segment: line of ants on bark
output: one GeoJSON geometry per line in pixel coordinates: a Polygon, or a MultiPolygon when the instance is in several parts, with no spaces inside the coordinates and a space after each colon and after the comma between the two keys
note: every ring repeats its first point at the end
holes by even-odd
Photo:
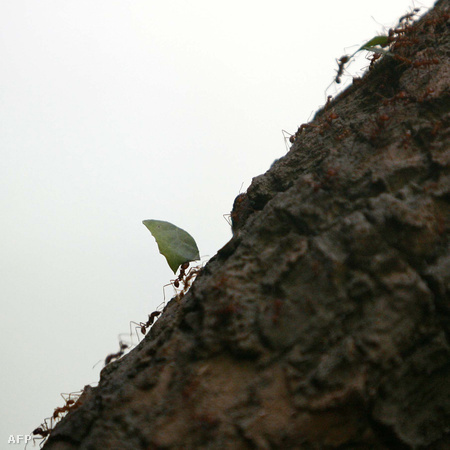
{"type": "MultiPolygon", "coordinates": [[[[385,54],[389,54],[389,56],[402,63],[415,68],[427,68],[433,65],[440,64],[440,60],[433,54],[434,48],[427,49],[427,57],[420,59],[415,59],[399,54],[397,50],[404,50],[420,41],[415,35],[414,18],[421,9],[415,7],[412,11],[400,17],[397,26],[388,30],[387,42],[390,52],[380,49],[380,52],[372,51],[369,57],[365,57],[371,62],[367,70],[372,71],[377,61],[385,54]]],[[[330,111],[331,104],[333,99],[333,95],[328,95],[326,103],[323,109],[325,114],[325,120],[317,124],[307,123],[301,124],[295,134],[282,130],[286,148],[289,152],[289,144],[295,144],[302,134],[308,130],[315,130],[322,134],[324,130],[330,127],[333,121],[340,117],[332,110],[330,111]]],[[[438,12],[431,15],[424,20],[424,25],[434,27],[445,24],[450,18],[449,12],[438,12]]],[[[340,85],[346,65],[351,61],[352,56],[348,55],[344,55],[336,61],[338,65],[334,82],[340,85]]],[[[377,128],[373,133],[375,137],[389,119],[389,115],[383,114],[376,121],[377,128]]],[[[422,97],[415,99],[419,102],[426,100],[435,90],[429,86],[422,97]]],[[[335,138],[339,141],[346,138],[350,134],[350,130],[344,128],[335,138]]],[[[357,85],[363,82],[362,78],[358,77],[353,77],[353,84],[357,85]]],[[[394,100],[398,98],[408,99],[404,90],[394,100]]],[[[405,146],[409,139],[408,131],[404,140],[405,146]]]]}
{"type": "MultiPolygon", "coordinates": [[[[56,423],[68,413],[78,408],[82,403],[82,395],[86,388],[91,386],[86,386],[83,390],[61,395],[65,403],[64,406],[55,408],[53,415],[45,419],[43,423],[32,432],[33,444],[37,440],[41,440],[40,447],[42,447],[50,435],[56,423]]],[[[388,36],[388,44],[392,50],[408,47],[418,41],[411,32],[413,19],[420,9],[415,7],[411,12],[406,14],[400,18],[397,27],[389,29],[388,36]]],[[[165,288],[172,285],[176,293],[175,297],[178,301],[186,294],[195,278],[201,272],[201,267],[193,267],[189,270],[189,261],[180,266],[179,275],[163,287],[164,301],[161,305],[165,305],[165,288]]],[[[309,129],[319,129],[320,134],[325,128],[331,126],[332,122],[339,117],[333,110],[325,114],[325,122],[319,125],[307,124],[302,124],[294,135],[282,130],[287,147],[287,140],[292,144],[296,142],[302,132],[309,129]]],[[[428,67],[440,63],[439,59],[432,57],[418,60],[414,60],[398,54],[390,53],[392,57],[414,68],[428,67]]],[[[162,312],[159,308],[150,314],[146,322],[130,322],[130,337],[132,342],[132,325],[135,325],[135,331],[139,341],[138,329],[144,336],[162,312]]],[[[105,356],[104,367],[122,357],[133,345],[119,339],[119,351],[105,356]]],[[[350,55],[345,55],[337,60],[338,68],[334,82],[340,84],[346,65],[351,59],[350,55]]],[[[444,13],[438,16],[432,16],[425,20],[425,24],[434,26],[446,22],[450,17],[449,13],[444,13]]],[[[408,99],[406,92],[402,91],[391,99],[384,100],[383,104],[387,105],[395,101],[408,99]]],[[[368,58],[370,62],[369,71],[373,69],[376,62],[382,57],[382,53],[374,53],[368,58]]],[[[379,127],[390,119],[386,114],[382,114],[377,120],[379,127]]],[[[421,97],[418,101],[423,101],[434,92],[432,88],[428,87],[422,99],[421,97]]],[[[329,109],[333,98],[330,94],[324,107],[325,112],[329,109]]],[[[349,134],[349,130],[345,130],[335,138],[343,139],[349,134]]],[[[361,83],[361,78],[353,78],[353,84],[361,83]]]]}
{"type": "MultiPolygon", "coordinates": [[[[132,326],[135,325],[136,336],[140,341],[138,330],[145,335],[154,322],[162,312],[160,307],[165,305],[165,288],[169,286],[173,287],[175,291],[175,298],[178,302],[188,291],[196,277],[202,270],[202,266],[196,266],[189,268],[190,263],[187,262],[180,265],[178,276],[167,284],[163,286],[163,292],[164,302],[153,312],[149,314],[147,322],[130,322],[130,338],[131,344],[125,342],[119,337],[119,352],[108,354],[104,361],[104,367],[112,362],[117,360],[123,356],[127,350],[131,349],[133,345],[132,342],[132,326]]],[[[65,402],[64,406],[55,408],[51,417],[46,418],[42,424],[31,432],[33,443],[34,445],[37,440],[41,440],[39,446],[42,447],[49,437],[55,425],[68,413],[80,407],[83,402],[82,395],[86,389],[92,387],[88,385],[83,390],[70,393],[62,393],[61,396],[65,402]]],[[[27,441],[25,448],[29,445],[27,441]]]]}

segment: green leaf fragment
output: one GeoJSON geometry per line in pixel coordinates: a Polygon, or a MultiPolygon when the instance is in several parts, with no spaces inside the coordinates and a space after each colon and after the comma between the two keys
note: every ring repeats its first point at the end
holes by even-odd
{"type": "Polygon", "coordinates": [[[376,36],[371,39],[354,52],[349,58],[352,58],[359,52],[364,50],[385,55],[393,55],[389,51],[381,49],[389,45],[389,40],[388,36],[376,36]]]}
{"type": "Polygon", "coordinates": [[[371,52],[380,54],[384,55],[393,56],[393,53],[389,51],[376,47],[373,47],[369,48],[365,48],[364,50],[371,52]]]}
{"type": "Polygon", "coordinates": [[[388,46],[389,43],[388,36],[376,36],[370,40],[358,49],[357,51],[366,50],[372,50],[373,47],[377,46],[384,47],[388,46]]]}
{"type": "Polygon", "coordinates": [[[152,220],[144,220],[143,223],[148,229],[156,240],[160,253],[164,256],[173,272],[176,273],[180,265],[187,262],[195,261],[200,259],[199,251],[196,243],[192,236],[184,230],[166,221],[152,220]]]}

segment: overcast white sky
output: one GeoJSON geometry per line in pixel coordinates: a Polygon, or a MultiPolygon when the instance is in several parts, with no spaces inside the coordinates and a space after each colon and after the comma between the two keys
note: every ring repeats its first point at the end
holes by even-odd
{"type": "MultiPolygon", "coordinates": [[[[246,190],[252,178],[266,171],[274,160],[286,154],[281,129],[294,133],[339,87],[333,83],[337,59],[396,23],[398,17],[416,6],[430,7],[433,1],[388,0],[292,1],[241,1],[61,0],[0,0],[0,152],[0,225],[2,322],[0,330],[1,356],[0,448],[6,448],[9,435],[29,433],[63,403],[59,393],[74,391],[97,381],[102,364],[92,369],[97,361],[118,350],[118,334],[127,332],[130,320],[143,321],[162,301],[162,286],[174,277],[150,233],[140,222],[144,219],[167,220],[188,231],[196,239],[201,255],[213,256],[232,236],[224,217],[241,189],[246,190]]],[[[347,80],[369,62],[350,65],[347,80]]]]}

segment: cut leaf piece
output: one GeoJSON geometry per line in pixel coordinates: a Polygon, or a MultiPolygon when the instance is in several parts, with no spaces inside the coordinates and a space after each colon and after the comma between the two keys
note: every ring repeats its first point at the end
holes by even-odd
{"type": "Polygon", "coordinates": [[[154,220],[144,220],[143,223],[148,229],[156,240],[160,253],[165,257],[171,269],[175,274],[180,265],[187,262],[195,261],[200,259],[199,252],[196,242],[191,235],[182,229],[166,221],[154,220]]]}
{"type": "Polygon", "coordinates": [[[389,44],[389,40],[388,36],[376,36],[363,45],[358,51],[363,50],[367,50],[378,45],[381,47],[385,47],[389,44]]]}

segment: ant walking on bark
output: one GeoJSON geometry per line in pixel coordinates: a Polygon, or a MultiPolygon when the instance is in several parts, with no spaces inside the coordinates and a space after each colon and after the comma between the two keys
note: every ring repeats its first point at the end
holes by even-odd
{"type": "MultiPolygon", "coordinates": [[[[197,267],[191,267],[188,272],[189,262],[180,265],[180,272],[177,278],[169,283],[163,286],[164,298],[164,304],[165,302],[165,295],[164,288],[171,285],[173,286],[176,292],[176,299],[179,300],[186,294],[190,287],[192,283],[194,278],[199,274],[201,270],[201,266],[197,267]],[[177,289],[181,289],[178,293],[177,289]]],[[[234,221],[233,210],[230,215],[231,221],[233,226],[234,221]]],[[[241,194],[237,197],[243,196],[245,194],[241,194]]]]}
{"type": "Polygon", "coordinates": [[[202,268],[200,267],[192,267],[186,275],[186,276],[183,281],[182,297],[183,296],[187,293],[187,292],[191,286],[197,275],[201,272],[202,268]]]}
{"type": "Polygon", "coordinates": [[[59,417],[63,414],[78,408],[80,405],[79,400],[83,392],[83,390],[70,393],[62,393],[61,396],[65,402],[65,406],[55,408],[52,418],[55,422],[63,417],[59,417]]]}
{"type": "MultiPolygon", "coordinates": [[[[136,325],[135,330],[139,340],[139,336],[137,332],[138,328],[144,336],[145,335],[147,331],[153,324],[156,318],[157,317],[163,312],[161,311],[157,310],[148,315],[148,319],[147,322],[138,322],[140,323],[134,322],[135,321],[130,322],[130,336],[132,335],[131,328],[131,324],[132,324],[136,325]]],[[[105,364],[106,366],[106,362],[105,360],[105,364]]]]}
{"type": "Polygon", "coordinates": [[[292,144],[295,142],[295,135],[292,134],[284,130],[282,130],[282,132],[286,148],[286,149],[288,152],[290,148],[288,142],[292,144]]]}
{"type": "Polygon", "coordinates": [[[163,290],[164,302],[165,305],[165,289],[166,287],[171,285],[174,287],[175,291],[180,288],[180,283],[183,283],[183,280],[186,274],[186,272],[189,267],[189,262],[184,262],[186,263],[181,264],[179,273],[178,277],[173,280],[172,280],[167,284],[163,286],[163,290]]]}
{"type": "MultiPolygon", "coordinates": [[[[120,337],[122,335],[119,335],[119,350],[118,352],[107,355],[104,361],[104,367],[113,361],[118,359],[125,354],[125,351],[130,348],[133,344],[131,339],[131,344],[129,344],[123,341],[120,337]]],[[[66,400],[66,398],[61,394],[65,400],[66,404],[70,403],[74,403],[73,399],[70,399],[71,394],[63,394],[65,395],[69,395],[69,399],[66,400]]],[[[98,365],[101,360],[100,360],[92,367],[94,368],[98,365]]],[[[132,336],[132,334],[130,331],[130,336],[132,336]]],[[[81,395],[80,393],[78,396],[81,395]]]]}
{"type": "MultiPolygon", "coordinates": [[[[31,434],[33,437],[33,444],[35,444],[36,440],[41,440],[39,447],[41,448],[46,442],[48,438],[53,430],[54,425],[58,420],[62,419],[62,415],[78,408],[82,403],[80,399],[82,395],[90,386],[86,386],[83,390],[75,392],[69,393],[61,393],[61,396],[65,402],[64,406],[55,408],[54,412],[52,417],[46,418],[42,424],[34,430],[33,430],[31,434]]],[[[28,442],[26,443],[25,449],[27,448],[28,442]]]]}
{"type": "Polygon", "coordinates": [[[105,367],[107,365],[114,360],[116,360],[120,358],[125,352],[129,347],[130,346],[122,341],[119,341],[119,351],[116,353],[109,354],[105,359],[104,363],[105,367]]]}
{"type": "Polygon", "coordinates": [[[344,68],[346,63],[348,63],[350,59],[350,56],[348,55],[344,55],[337,61],[338,63],[338,69],[337,74],[335,80],[336,83],[340,84],[341,82],[341,78],[343,74],[344,68]]]}
{"type": "MultiPolygon", "coordinates": [[[[33,437],[33,444],[34,446],[36,440],[41,440],[40,444],[39,445],[40,449],[44,445],[48,438],[52,430],[51,418],[44,419],[44,422],[38,427],[34,430],[33,430],[31,434],[33,437]],[[47,424],[47,420],[50,420],[50,426],[47,424]],[[36,436],[41,436],[39,437],[36,436]]],[[[27,448],[28,442],[27,443],[25,449],[27,448]]]]}
{"type": "Polygon", "coordinates": [[[420,8],[414,8],[411,12],[404,15],[399,18],[399,24],[402,24],[400,23],[405,22],[406,25],[410,25],[408,24],[413,21],[414,16],[420,11],[420,8]]]}
{"type": "Polygon", "coordinates": [[[371,71],[374,67],[376,61],[381,58],[382,54],[380,53],[373,53],[369,58],[370,63],[369,67],[369,71],[371,71]]]}

